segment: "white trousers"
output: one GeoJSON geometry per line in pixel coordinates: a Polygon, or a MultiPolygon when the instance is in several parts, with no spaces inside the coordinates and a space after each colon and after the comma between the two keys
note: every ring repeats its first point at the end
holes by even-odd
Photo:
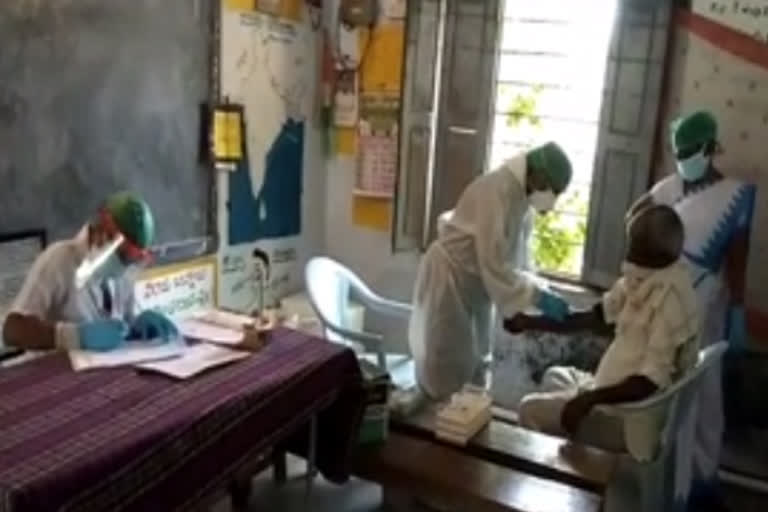
{"type": "MultiPolygon", "coordinates": [[[[562,412],[566,404],[580,393],[594,388],[594,375],[571,367],[563,367],[555,366],[547,370],[543,377],[541,391],[527,395],[522,399],[518,411],[521,425],[527,428],[562,437],[568,436],[567,432],[562,428],[561,421],[562,412]]],[[[625,452],[623,423],[621,419],[593,410],[582,422],[574,439],[580,442],[615,452],[625,452]]]]}

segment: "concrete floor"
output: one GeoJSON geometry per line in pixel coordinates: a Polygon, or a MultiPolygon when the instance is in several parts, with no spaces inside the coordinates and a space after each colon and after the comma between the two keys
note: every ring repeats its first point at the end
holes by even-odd
{"type": "MultiPolygon", "coordinates": [[[[271,471],[265,471],[254,479],[253,499],[250,512],[280,511],[285,512],[377,512],[381,510],[381,488],[377,485],[355,479],[349,481],[346,485],[340,486],[327,482],[319,476],[316,480],[312,495],[310,506],[305,507],[304,496],[305,484],[303,478],[305,468],[303,460],[289,456],[288,463],[288,481],[284,486],[278,487],[273,484],[271,471]]],[[[211,512],[232,512],[227,499],[211,510],[211,512]]]]}
{"type": "MultiPolygon", "coordinates": [[[[383,512],[381,488],[377,485],[357,479],[350,480],[346,485],[338,486],[325,481],[320,477],[316,480],[310,504],[305,507],[304,494],[304,461],[294,457],[288,457],[288,470],[289,480],[284,486],[278,487],[273,484],[271,471],[265,471],[254,479],[253,499],[249,512],[279,511],[284,512],[383,512]]],[[[755,493],[731,486],[724,487],[730,512],[764,512],[768,503],[768,496],[755,493]]],[[[211,512],[232,512],[228,499],[224,500],[211,510],[211,512]]]]}

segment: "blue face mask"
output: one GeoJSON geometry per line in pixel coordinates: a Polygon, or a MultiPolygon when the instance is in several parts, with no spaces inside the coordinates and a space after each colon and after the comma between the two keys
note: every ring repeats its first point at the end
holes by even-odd
{"type": "Polygon", "coordinates": [[[705,155],[704,150],[686,159],[677,161],[677,168],[680,175],[685,181],[692,182],[698,181],[705,176],[709,167],[710,163],[709,157],[705,155]]]}

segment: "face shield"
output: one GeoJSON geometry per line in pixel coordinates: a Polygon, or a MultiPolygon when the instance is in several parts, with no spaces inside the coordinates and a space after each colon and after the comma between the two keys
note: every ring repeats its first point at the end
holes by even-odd
{"type": "Polygon", "coordinates": [[[107,211],[101,211],[100,216],[102,230],[106,240],[97,240],[90,248],[89,253],[76,270],[75,275],[75,284],[77,288],[81,289],[94,279],[116,278],[129,273],[132,277],[151,262],[151,254],[148,249],[140,247],[132,242],[120,231],[113,218],[107,211]]]}

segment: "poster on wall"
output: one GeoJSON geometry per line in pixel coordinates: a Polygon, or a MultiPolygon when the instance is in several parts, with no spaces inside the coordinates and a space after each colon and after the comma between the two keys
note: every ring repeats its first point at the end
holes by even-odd
{"type": "Polygon", "coordinates": [[[406,0],[381,0],[381,6],[383,15],[390,20],[403,20],[406,16],[406,0]]]}
{"type": "Polygon", "coordinates": [[[338,71],[336,79],[336,89],[334,99],[334,125],[337,127],[350,128],[356,126],[359,118],[359,94],[358,73],[354,71],[338,71]]]}
{"type": "Polygon", "coordinates": [[[294,20],[301,20],[302,12],[302,6],[305,0],[224,0],[223,4],[226,9],[238,11],[252,11],[257,10],[271,15],[294,20]]]}
{"type": "Polygon", "coordinates": [[[222,94],[232,101],[244,105],[246,126],[246,155],[235,171],[229,175],[228,243],[232,245],[252,243],[261,239],[292,237],[302,233],[301,213],[304,158],[305,121],[310,109],[312,84],[316,68],[312,48],[314,36],[306,17],[300,22],[256,12],[240,12],[224,10],[222,14],[222,94]]]}
{"type": "Polygon", "coordinates": [[[217,263],[215,257],[151,270],[135,284],[135,298],[136,312],[148,309],[154,309],[174,318],[182,318],[199,310],[217,307],[217,263]]]}
{"type": "Polygon", "coordinates": [[[250,314],[263,307],[271,307],[291,291],[299,287],[301,269],[298,264],[297,240],[277,240],[262,242],[254,245],[242,246],[226,250],[221,257],[221,275],[219,291],[220,303],[222,307],[250,314]]]}
{"type": "Polygon", "coordinates": [[[397,172],[398,150],[398,123],[400,104],[399,94],[386,92],[371,92],[362,94],[361,119],[358,125],[358,157],[355,190],[355,195],[360,196],[384,198],[393,198],[397,172]]]}
{"type": "Polygon", "coordinates": [[[768,0],[694,0],[692,7],[693,12],[733,29],[754,37],[764,43],[768,43],[768,0]]]}

